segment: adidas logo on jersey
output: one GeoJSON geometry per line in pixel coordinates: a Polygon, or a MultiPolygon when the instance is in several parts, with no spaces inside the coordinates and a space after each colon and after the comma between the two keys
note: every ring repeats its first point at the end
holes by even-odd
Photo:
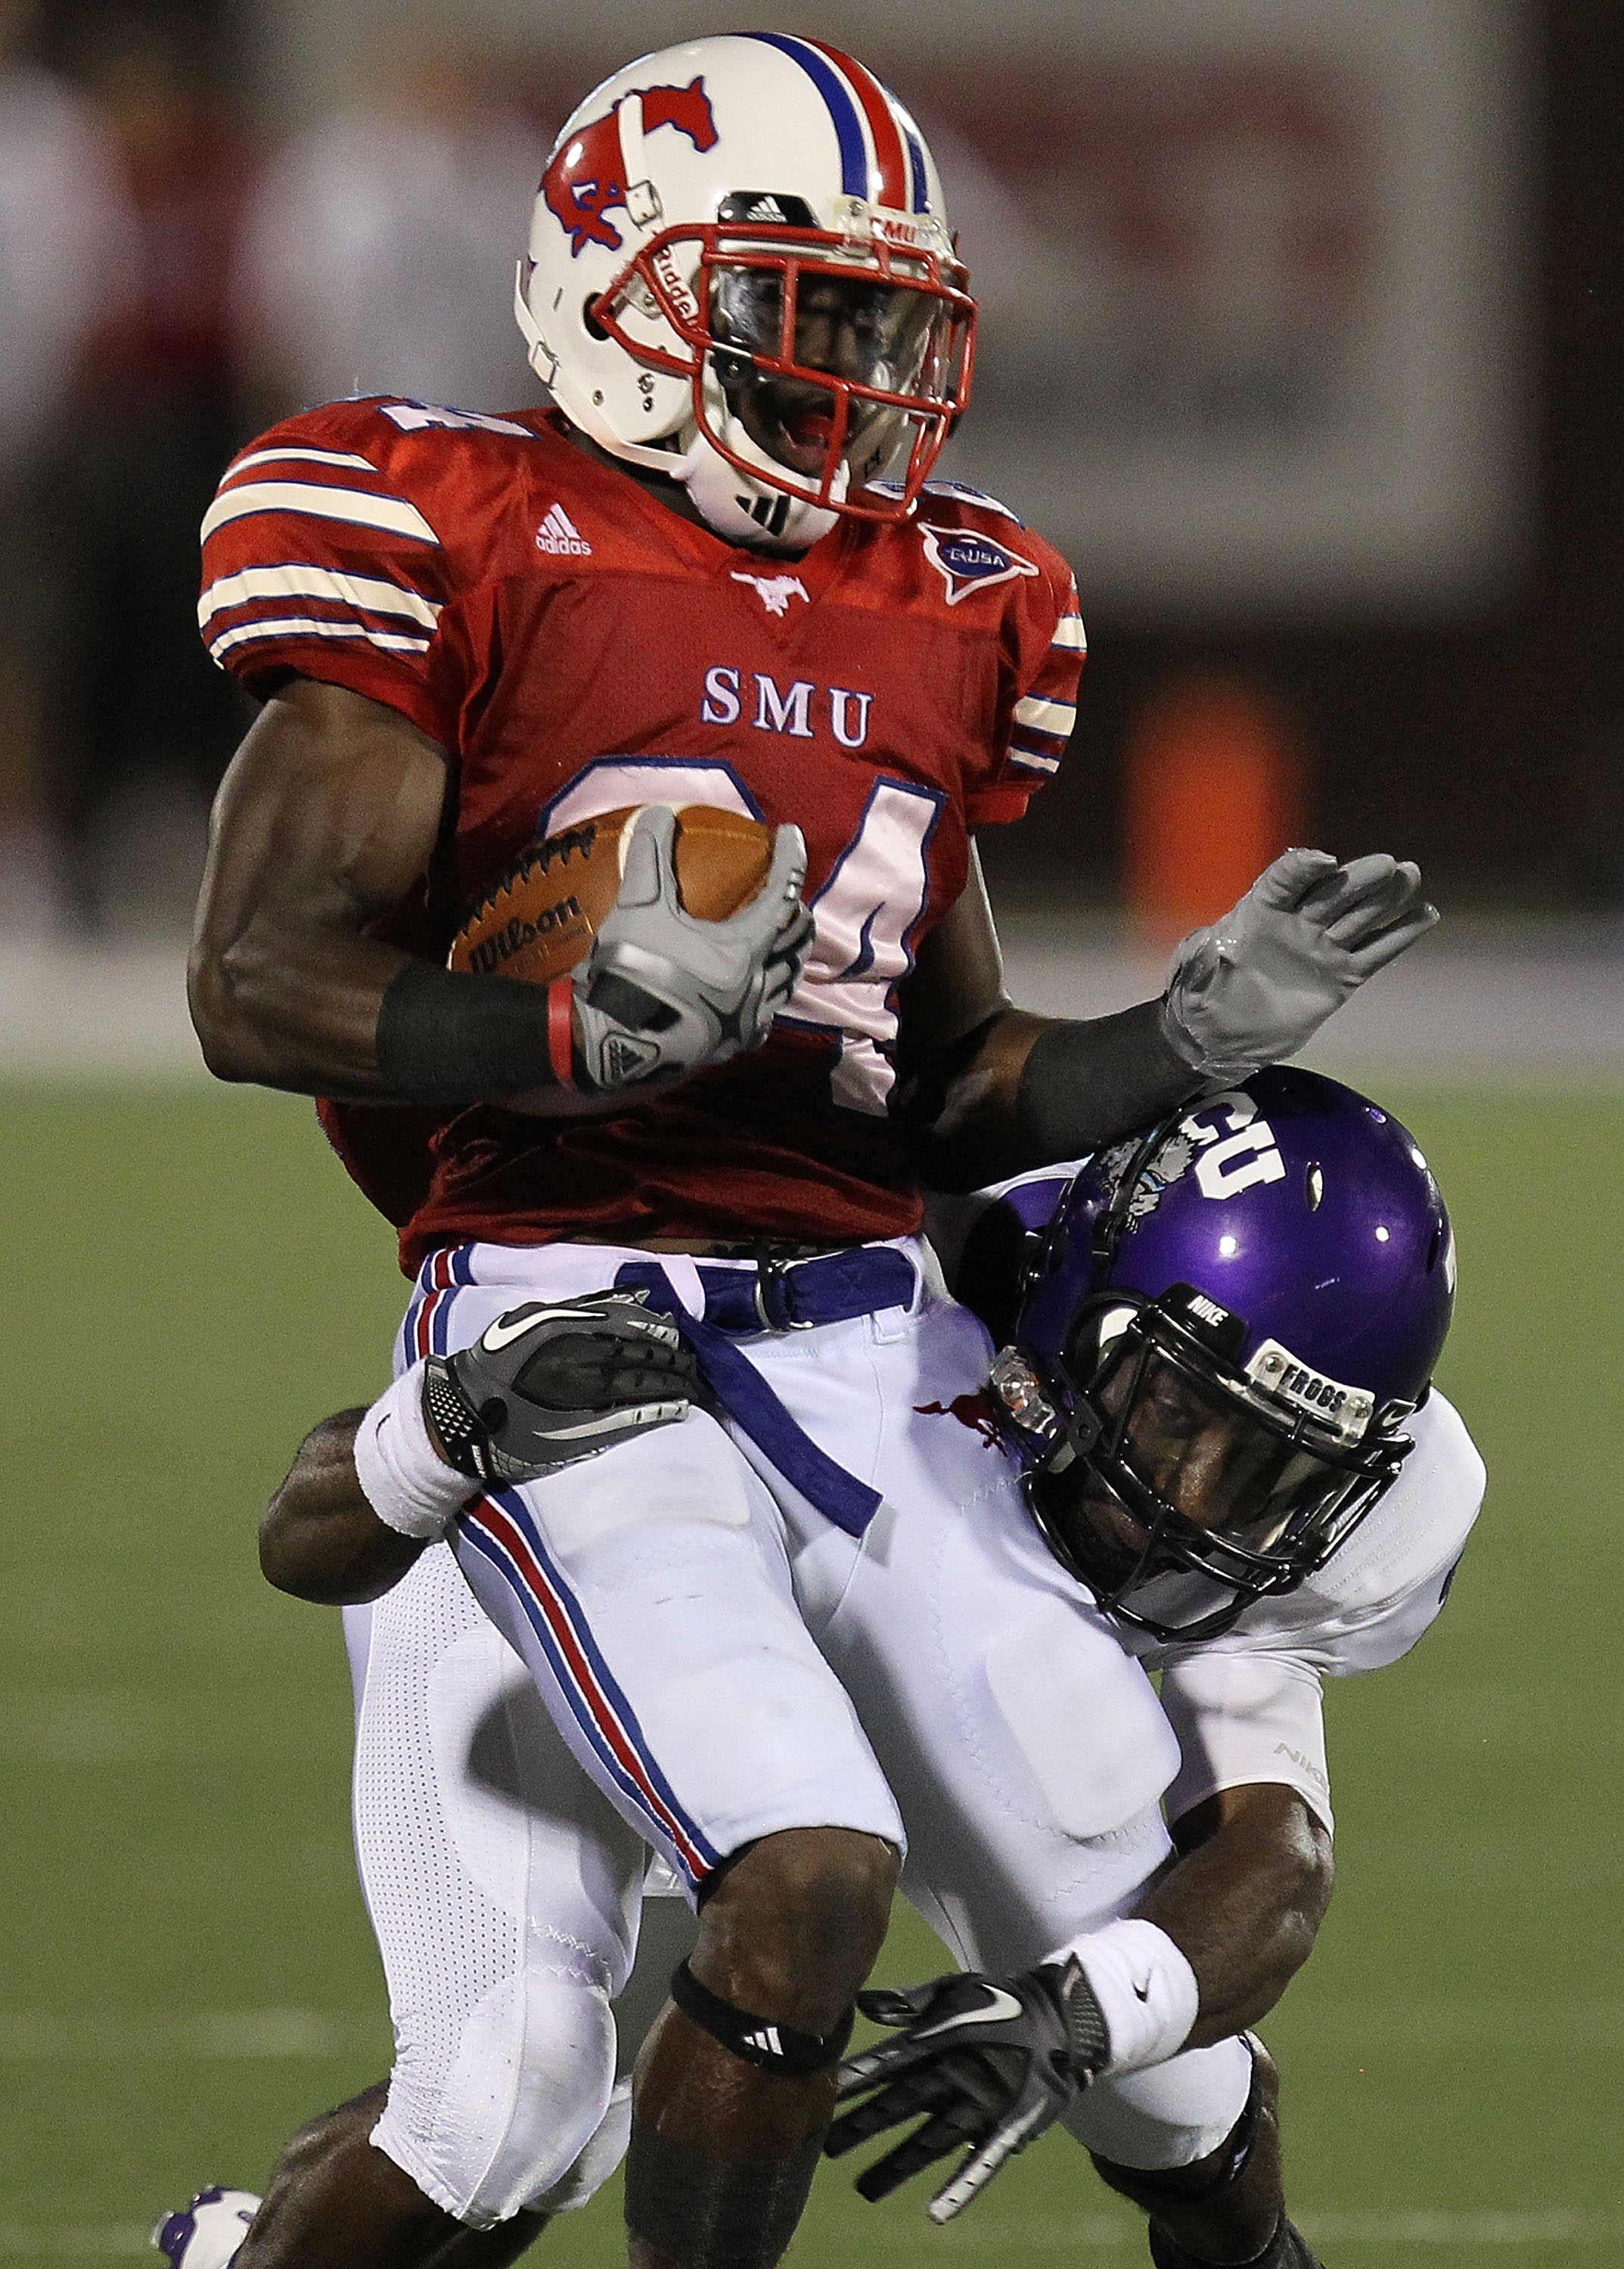
{"type": "Polygon", "coordinates": [[[591,556],[594,547],[580,534],[561,506],[555,504],[545,515],[535,536],[537,550],[556,556],[591,556]]]}

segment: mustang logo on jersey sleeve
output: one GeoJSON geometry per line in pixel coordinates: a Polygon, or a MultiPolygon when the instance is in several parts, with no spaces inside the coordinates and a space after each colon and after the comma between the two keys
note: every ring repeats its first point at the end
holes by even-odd
{"type": "MultiPolygon", "coordinates": [[[[632,201],[653,196],[647,183],[627,184],[619,127],[619,102],[605,117],[589,122],[557,153],[544,174],[542,187],[546,204],[571,238],[572,256],[579,256],[588,242],[616,251],[622,247],[623,236],[606,217],[614,209],[625,210],[635,222],[657,216],[632,201]]],[[[664,126],[686,135],[698,152],[709,152],[719,140],[711,103],[699,76],[685,86],[653,86],[639,92],[645,135],[664,126]]]]}

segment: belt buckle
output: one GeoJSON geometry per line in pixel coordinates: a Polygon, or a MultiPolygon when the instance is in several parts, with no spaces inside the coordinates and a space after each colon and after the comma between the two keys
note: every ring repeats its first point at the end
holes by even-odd
{"type": "Polygon", "coordinates": [[[788,1280],[794,1263],[765,1255],[758,1260],[753,1291],[755,1309],[764,1330],[777,1334],[816,1328],[812,1321],[798,1319],[791,1313],[788,1293],[788,1280]]]}

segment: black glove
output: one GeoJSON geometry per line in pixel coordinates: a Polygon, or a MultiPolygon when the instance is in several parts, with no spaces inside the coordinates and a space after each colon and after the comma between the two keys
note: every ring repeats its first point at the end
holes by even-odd
{"type": "Polygon", "coordinates": [[[500,1316],[473,1345],[450,1356],[428,1357],[423,1392],[424,1415],[448,1463],[486,1488],[506,1486],[535,1478],[594,1454],[635,1433],[682,1420],[700,1392],[698,1367],[675,1326],[644,1312],[640,1294],[603,1293],[564,1302],[528,1301],[500,1316]]]}
{"type": "Polygon", "coordinates": [[[930,2115],[914,2132],[864,2170],[855,2184],[860,2195],[873,2202],[961,2146],[970,2146],[956,2176],[936,2192],[927,2210],[933,2221],[946,2222],[970,2203],[1008,2161],[1055,2122],[1110,2058],[1106,2024],[1075,1956],[1008,1978],[967,1972],[901,1991],[872,1991],[859,1995],[858,2008],[875,2022],[902,2029],[899,2036],[849,2057],[840,2066],[838,2101],[877,2090],[867,2102],[834,2120],[824,2144],[833,2157],[920,2112],[930,2115]]]}

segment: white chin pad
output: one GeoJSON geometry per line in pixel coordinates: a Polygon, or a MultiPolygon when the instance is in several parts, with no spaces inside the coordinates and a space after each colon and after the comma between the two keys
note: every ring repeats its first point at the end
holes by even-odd
{"type": "MultiPolygon", "coordinates": [[[[730,543],[768,551],[800,553],[835,528],[839,516],[834,510],[801,499],[730,463],[701,433],[673,469],[706,524],[730,543]]],[[[734,426],[727,439],[742,454],[757,455],[746,438],[734,426]]],[[[843,495],[847,476],[843,467],[837,477],[836,491],[843,495]]]]}

